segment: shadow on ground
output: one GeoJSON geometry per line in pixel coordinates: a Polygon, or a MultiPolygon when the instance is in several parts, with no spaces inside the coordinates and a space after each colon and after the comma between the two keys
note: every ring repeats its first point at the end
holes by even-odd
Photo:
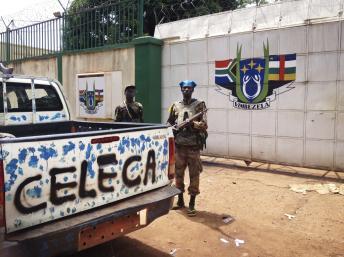
{"type": "Polygon", "coordinates": [[[171,257],[171,255],[167,253],[162,252],[137,240],[126,237],[121,237],[114,240],[92,248],[82,251],[77,254],[68,257],[133,257],[137,256],[142,257],[171,257]]]}
{"type": "Polygon", "coordinates": [[[206,211],[197,211],[197,215],[194,217],[189,217],[187,214],[187,208],[186,208],[176,211],[192,222],[196,222],[207,226],[211,229],[216,231],[220,233],[224,236],[234,239],[229,235],[224,232],[221,228],[221,227],[226,226],[234,222],[235,220],[232,216],[225,214],[218,214],[206,211]],[[229,220],[225,223],[224,220],[229,220]]]}
{"type": "Polygon", "coordinates": [[[203,160],[202,162],[205,166],[209,166],[226,168],[235,169],[243,171],[255,171],[275,174],[308,179],[312,179],[322,181],[328,181],[344,183],[344,178],[340,177],[343,176],[343,172],[336,171],[322,170],[318,170],[323,174],[310,174],[305,171],[301,171],[298,169],[290,166],[286,166],[275,168],[271,168],[271,164],[262,163],[245,167],[246,166],[240,166],[235,164],[206,161],[203,160]],[[330,177],[326,176],[330,173],[334,173],[335,177],[330,177]]]}

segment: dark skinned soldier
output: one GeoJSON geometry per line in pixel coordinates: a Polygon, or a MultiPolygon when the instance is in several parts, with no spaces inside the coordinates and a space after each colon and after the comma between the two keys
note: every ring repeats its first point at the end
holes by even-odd
{"type": "MultiPolygon", "coordinates": [[[[176,175],[175,182],[177,188],[184,192],[185,190],[184,178],[186,167],[188,167],[190,180],[190,184],[188,188],[188,192],[190,196],[189,208],[187,212],[189,216],[196,216],[195,204],[196,196],[200,193],[199,188],[199,180],[202,169],[202,165],[200,157],[200,151],[205,143],[206,136],[207,122],[205,113],[195,120],[191,121],[184,128],[175,131],[176,157],[176,175]]],[[[183,101],[175,102],[171,107],[169,113],[168,123],[174,126],[186,121],[193,116],[198,113],[206,110],[205,102],[192,98],[192,94],[196,85],[195,81],[186,80],[179,83],[183,97],[183,101]]],[[[185,208],[183,193],[178,195],[177,208],[185,208]]]]}
{"type": "Polygon", "coordinates": [[[134,122],[139,123],[143,122],[143,107],[141,103],[137,102],[134,100],[136,92],[136,89],[134,85],[130,85],[125,88],[125,92],[124,93],[126,98],[124,102],[120,105],[116,107],[115,112],[115,116],[114,121],[117,122],[134,122]]]}

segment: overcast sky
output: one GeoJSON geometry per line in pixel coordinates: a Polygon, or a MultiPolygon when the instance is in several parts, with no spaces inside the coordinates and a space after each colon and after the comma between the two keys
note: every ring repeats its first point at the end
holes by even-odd
{"type": "MultiPolygon", "coordinates": [[[[63,10],[58,1],[59,0],[0,0],[1,6],[0,11],[0,15],[5,21],[7,26],[13,18],[14,22],[14,25],[11,25],[11,29],[32,23],[36,21],[40,21],[52,18],[54,18],[53,13],[54,12],[63,10]]],[[[4,25],[2,20],[0,20],[0,31],[4,31],[4,25]]],[[[60,0],[65,8],[69,0],[60,0]]]]}

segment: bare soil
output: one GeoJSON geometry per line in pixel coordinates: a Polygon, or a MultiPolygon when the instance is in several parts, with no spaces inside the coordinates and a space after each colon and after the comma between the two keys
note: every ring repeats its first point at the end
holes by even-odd
{"type": "Polygon", "coordinates": [[[253,163],[248,167],[243,162],[216,158],[204,157],[204,170],[201,176],[201,193],[196,200],[196,208],[198,212],[196,217],[190,217],[186,216],[186,210],[171,210],[169,214],[155,221],[146,228],[130,234],[106,244],[84,251],[74,256],[119,257],[168,257],[172,251],[176,257],[229,257],[233,256],[278,257],[344,257],[344,195],[336,194],[320,194],[316,192],[309,192],[302,194],[294,192],[289,189],[289,184],[314,183],[334,183],[338,185],[344,182],[342,173],[265,164],[253,163]],[[245,240],[243,244],[236,246],[235,239],[245,240]],[[224,222],[223,217],[232,217],[232,221],[228,223],[224,222]],[[290,220],[285,214],[295,215],[290,220]]]}

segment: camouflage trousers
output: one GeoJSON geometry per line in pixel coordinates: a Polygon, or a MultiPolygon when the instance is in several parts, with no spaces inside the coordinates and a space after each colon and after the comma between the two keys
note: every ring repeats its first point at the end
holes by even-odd
{"type": "Polygon", "coordinates": [[[202,165],[200,157],[200,152],[199,148],[184,146],[176,146],[176,160],[175,171],[176,175],[175,179],[176,187],[183,192],[185,191],[185,187],[184,180],[186,167],[188,167],[189,172],[190,184],[188,188],[188,193],[191,195],[196,195],[200,193],[199,188],[199,178],[202,171],[202,165]]]}

